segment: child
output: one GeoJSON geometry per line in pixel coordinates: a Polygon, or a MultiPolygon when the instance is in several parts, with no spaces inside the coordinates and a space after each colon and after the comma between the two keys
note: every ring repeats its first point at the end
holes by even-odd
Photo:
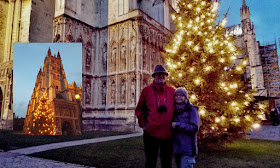
{"type": "Polygon", "coordinates": [[[195,163],[195,155],[197,155],[197,133],[199,129],[200,117],[199,119],[198,107],[194,106],[189,103],[187,90],[181,87],[176,90],[174,94],[175,98],[175,107],[174,120],[172,123],[172,127],[174,130],[174,134],[173,149],[175,154],[175,158],[177,166],[177,168],[192,168],[194,163],[195,163]]]}

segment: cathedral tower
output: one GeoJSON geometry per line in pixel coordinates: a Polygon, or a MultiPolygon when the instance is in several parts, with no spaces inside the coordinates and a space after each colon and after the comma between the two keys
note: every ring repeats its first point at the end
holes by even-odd
{"type": "Polygon", "coordinates": [[[240,12],[242,27],[244,33],[250,32],[251,30],[251,26],[250,13],[249,8],[246,4],[245,0],[243,0],[242,7],[240,8],[240,12]]]}
{"type": "Polygon", "coordinates": [[[256,96],[267,96],[267,92],[265,89],[264,85],[264,81],[260,55],[258,42],[256,41],[256,37],[254,25],[252,24],[251,23],[249,7],[246,4],[245,0],[243,0],[242,5],[241,9],[240,7],[241,24],[243,35],[242,40],[243,46],[246,50],[244,55],[248,55],[248,65],[246,69],[247,79],[248,77],[251,82],[251,87],[252,89],[257,91],[256,96]]]}
{"type": "Polygon", "coordinates": [[[57,55],[52,55],[50,47],[45,58],[44,63],[43,69],[40,69],[37,76],[34,89],[30,100],[27,109],[26,117],[25,121],[24,130],[26,132],[28,127],[32,127],[32,122],[34,117],[33,114],[38,107],[40,99],[45,92],[47,92],[48,99],[50,102],[50,107],[54,112],[54,116],[55,122],[57,129],[57,134],[81,134],[81,104],[80,100],[76,100],[75,97],[77,94],[82,95],[82,88],[77,86],[75,82],[71,85],[68,85],[65,72],[63,66],[61,57],[59,51],[57,55]]]}

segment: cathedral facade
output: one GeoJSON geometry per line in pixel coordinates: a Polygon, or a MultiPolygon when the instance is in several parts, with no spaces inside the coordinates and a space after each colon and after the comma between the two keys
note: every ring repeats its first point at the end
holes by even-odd
{"type": "Polygon", "coordinates": [[[27,110],[24,126],[24,132],[28,134],[28,128],[32,127],[34,119],[34,113],[37,109],[39,105],[39,100],[46,91],[48,99],[50,103],[49,107],[54,113],[54,123],[57,129],[56,132],[57,135],[66,134],[81,134],[81,125],[82,101],[80,97],[82,94],[82,90],[81,86],[78,87],[75,82],[71,86],[67,82],[66,75],[63,66],[60,54],[58,51],[57,56],[51,54],[51,50],[49,49],[44,61],[43,69],[40,69],[37,76],[35,86],[30,100],[28,105],[27,110]]]}
{"type": "Polygon", "coordinates": [[[13,23],[18,21],[19,17],[14,18],[14,15],[17,15],[18,11],[10,1],[0,1],[0,38],[1,36],[0,45],[0,129],[13,129],[13,118],[12,95],[12,80],[13,82],[12,76],[13,64],[12,59],[13,61],[12,54],[12,42],[18,42],[18,37],[17,33],[12,33],[18,29],[18,25],[14,25],[13,23]]]}

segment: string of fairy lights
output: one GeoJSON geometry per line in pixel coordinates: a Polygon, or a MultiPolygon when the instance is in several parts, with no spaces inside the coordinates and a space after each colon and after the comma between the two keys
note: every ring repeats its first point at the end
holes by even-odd
{"type": "Polygon", "coordinates": [[[34,115],[32,127],[28,127],[27,130],[28,130],[28,134],[33,135],[56,135],[56,126],[54,123],[54,113],[51,108],[50,110],[49,108],[49,104],[47,94],[45,91],[39,101],[39,104],[35,112],[34,111],[34,115]]]}
{"type": "MultiPolygon", "coordinates": [[[[243,74],[248,63],[246,57],[242,59],[237,57],[242,53],[235,45],[234,39],[229,33],[225,31],[224,27],[227,23],[226,16],[218,24],[214,23],[218,16],[219,2],[203,1],[197,0],[186,2],[180,1],[178,5],[180,12],[172,14],[171,16],[177,28],[173,40],[166,48],[167,57],[166,58],[166,62],[171,79],[169,80],[183,80],[188,75],[193,77],[191,83],[187,84],[199,87],[207,83],[205,76],[222,68],[222,71],[220,79],[217,83],[217,87],[221,90],[225,99],[224,104],[226,104],[227,109],[236,115],[227,115],[216,116],[214,120],[214,124],[210,126],[211,129],[216,130],[218,124],[222,125],[229,121],[229,120],[238,125],[243,120],[250,122],[252,127],[256,128],[260,127],[256,119],[250,115],[253,111],[249,112],[247,108],[253,99],[254,93],[244,93],[241,86],[239,77],[235,77],[243,74]],[[197,57],[191,59],[188,53],[192,54],[197,53],[197,57]],[[242,101],[234,99],[238,93],[238,96],[243,96],[242,101]],[[190,66],[189,62],[196,62],[196,65],[201,65],[204,67],[198,66],[190,66]]],[[[203,102],[199,101],[199,96],[192,91],[191,90],[190,101],[196,104],[200,104],[199,108],[199,112],[202,117],[206,117],[208,113],[207,111],[207,107],[203,106],[203,102]]],[[[253,115],[261,118],[261,112],[266,108],[264,104],[259,103],[253,115]]],[[[227,127],[223,129],[227,132],[227,127]]]]}

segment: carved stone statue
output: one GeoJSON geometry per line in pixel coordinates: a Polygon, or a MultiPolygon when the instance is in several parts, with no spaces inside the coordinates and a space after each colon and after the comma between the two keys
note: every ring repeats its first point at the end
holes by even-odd
{"type": "Polygon", "coordinates": [[[133,78],[131,82],[131,104],[135,104],[135,88],[136,90],[135,85],[135,78],[133,78]]]}
{"type": "Polygon", "coordinates": [[[105,105],[106,103],[106,82],[104,81],[102,85],[102,91],[101,89],[102,99],[102,105],[105,105]]]}
{"type": "Polygon", "coordinates": [[[121,49],[121,70],[125,70],[126,68],[126,47],[124,44],[121,49]]]}
{"type": "Polygon", "coordinates": [[[115,47],[113,47],[111,57],[111,65],[112,71],[115,71],[116,65],[117,50],[117,48],[115,47]]]}
{"type": "Polygon", "coordinates": [[[147,59],[146,61],[147,57],[147,47],[144,43],[143,48],[143,69],[146,69],[147,65],[146,63],[147,59]]]}
{"type": "Polygon", "coordinates": [[[131,44],[131,51],[130,55],[131,69],[135,68],[135,64],[136,54],[136,43],[135,39],[132,39],[131,44]]]}
{"type": "Polygon", "coordinates": [[[106,70],[107,66],[107,44],[105,43],[102,47],[102,61],[103,69],[106,70]]]}
{"type": "Polygon", "coordinates": [[[91,98],[91,88],[90,83],[88,83],[86,84],[85,93],[85,104],[90,104],[91,98]]]}
{"type": "Polygon", "coordinates": [[[115,100],[116,86],[115,82],[113,79],[111,86],[111,103],[112,105],[115,104],[115,100]]]}
{"type": "Polygon", "coordinates": [[[125,97],[126,93],[126,84],[124,79],[122,82],[120,91],[121,91],[120,97],[121,101],[121,104],[125,104],[126,101],[125,100],[126,95],[125,97]]]}
{"type": "Polygon", "coordinates": [[[69,23],[69,28],[67,33],[65,37],[65,42],[73,42],[72,29],[71,23],[70,25],[69,23]]]}
{"type": "Polygon", "coordinates": [[[86,49],[86,65],[89,66],[90,66],[91,58],[90,49],[86,49]]]}

